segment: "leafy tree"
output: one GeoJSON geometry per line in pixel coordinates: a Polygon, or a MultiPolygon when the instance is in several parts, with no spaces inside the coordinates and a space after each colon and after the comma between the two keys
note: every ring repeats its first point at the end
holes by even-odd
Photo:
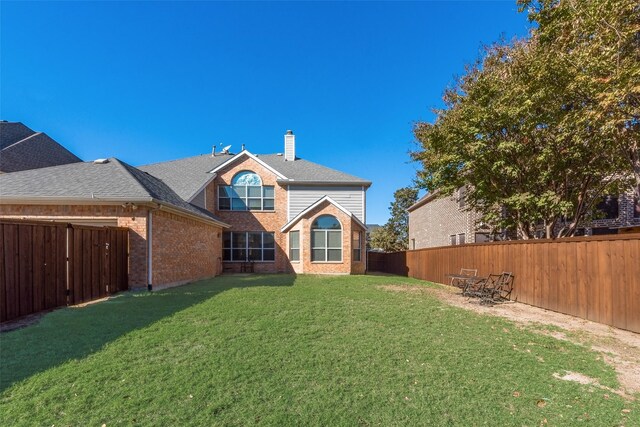
{"type": "Polygon", "coordinates": [[[386,252],[392,252],[397,250],[397,237],[393,231],[390,226],[386,225],[377,228],[373,230],[370,234],[369,245],[371,249],[380,249],[386,252]]]}
{"type": "MultiPolygon", "coordinates": [[[[436,123],[418,123],[413,131],[422,149],[411,154],[424,165],[417,178],[418,185],[447,196],[466,184],[466,207],[481,212],[483,221],[499,228],[517,230],[521,237],[530,239],[539,223],[544,225],[547,237],[572,235],[581,221],[589,215],[604,193],[616,191],[623,182],[625,165],[620,146],[624,144],[629,152],[628,139],[638,121],[632,113],[618,126],[618,132],[626,137],[617,136],[612,127],[635,101],[632,95],[628,96],[607,114],[591,99],[599,88],[583,86],[587,66],[577,67],[565,57],[577,49],[576,44],[563,44],[564,31],[555,33],[549,29],[549,25],[565,19],[562,14],[555,15],[559,3],[581,8],[582,2],[546,1],[542,3],[522,2],[530,8],[530,16],[539,26],[528,39],[499,44],[487,48],[484,57],[478,61],[444,94],[445,108],[436,111],[436,123]]],[[[612,0],[607,3],[627,3],[627,0],[612,0]]],[[[588,1],[591,6],[598,2],[588,1]]],[[[619,13],[613,8],[611,14],[619,13]]]]}
{"type": "Polygon", "coordinates": [[[541,51],[546,55],[546,60],[554,60],[574,78],[568,82],[581,97],[564,119],[563,125],[569,123],[589,130],[595,137],[607,142],[607,149],[614,152],[628,163],[624,170],[633,178],[637,197],[640,191],[640,2],[632,0],[518,0],[522,10],[529,10],[529,20],[538,24],[536,32],[541,51]]]}
{"type": "Polygon", "coordinates": [[[381,249],[387,252],[406,250],[408,247],[408,213],[407,209],[417,201],[418,189],[409,187],[405,187],[394,192],[394,200],[389,208],[391,216],[387,223],[383,226],[373,231],[370,236],[370,243],[371,247],[381,249]]]}

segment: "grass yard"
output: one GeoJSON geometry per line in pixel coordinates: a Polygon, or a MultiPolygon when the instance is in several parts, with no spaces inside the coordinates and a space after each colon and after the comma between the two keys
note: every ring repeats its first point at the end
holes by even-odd
{"type": "Polygon", "coordinates": [[[595,387],[553,378],[570,370],[597,379],[602,386],[618,388],[614,370],[603,362],[601,356],[576,345],[518,327],[502,319],[480,315],[444,304],[426,293],[389,292],[380,285],[430,284],[395,276],[317,276],[259,275],[243,277],[227,276],[155,293],[129,293],[83,308],[65,308],[46,315],[38,324],[0,335],[0,426],[224,425],[441,425],[538,426],[545,425],[640,426],[638,403],[595,387]]]}

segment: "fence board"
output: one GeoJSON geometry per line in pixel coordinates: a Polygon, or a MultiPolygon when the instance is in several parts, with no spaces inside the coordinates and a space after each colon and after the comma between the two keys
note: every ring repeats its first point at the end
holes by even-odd
{"type": "Polygon", "coordinates": [[[33,227],[33,239],[32,243],[33,255],[33,312],[36,312],[44,310],[44,297],[45,299],[44,290],[45,286],[44,279],[44,227],[37,227],[33,227]]]}
{"type": "Polygon", "coordinates": [[[32,279],[33,275],[32,250],[32,226],[20,227],[18,231],[19,251],[20,256],[18,265],[19,273],[19,287],[18,291],[19,297],[19,315],[23,316],[34,312],[33,307],[33,298],[32,279]]]}
{"type": "MultiPolygon", "coordinates": [[[[7,320],[7,315],[5,307],[6,301],[6,283],[5,258],[5,246],[3,241],[0,245],[0,322],[7,320]]],[[[4,236],[4,224],[0,224],[0,237],[4,236]]]]}
{"type": "Polygon", "coordinates": [[[512,299],[525,303],[630,330],[640,333],[640,234],[583,237],[553,240],[517,241],[474,244],[423,249],[392,253],[369,253],[368,269],[413,277],[440,283],[449,283],[446,274],[459,272],[461,268],[477,268],[479,275],[509,271],[514,273],[514,289],[512,299]]]}

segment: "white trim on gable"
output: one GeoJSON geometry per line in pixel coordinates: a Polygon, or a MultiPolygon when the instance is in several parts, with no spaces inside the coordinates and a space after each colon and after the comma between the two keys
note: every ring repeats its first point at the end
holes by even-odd
{"type": "Polygon", "coordinates": [[[350,217],[357,223],[366,230],[366,226],[351,212],[330,197],[328,196],[324,196],[309,206],[293,218],[286,224],[282,227],[281,232],[286,232],[302,218],[302,217],[325,201],[330,203],[350,217]]]}
{"type": "Polygon", "coordinates": [[[247,150],[244,150],[239,153],[233,157],[229,159],[210,171],[208,172],[213,174],[218,172],[220,170],[236,161],[241,158],[241,156],[245,155],[258,163],[282,179],[288,180],[288,178],[261,160],[256,156],[251,153],[247,150]]]}

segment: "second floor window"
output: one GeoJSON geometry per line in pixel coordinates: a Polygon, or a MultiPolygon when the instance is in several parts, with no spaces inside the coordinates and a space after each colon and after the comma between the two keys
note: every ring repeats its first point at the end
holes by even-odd
{"type": "Polygon", "coordinates": [[[274,186],[263,186],[261,178],[253,172],[249,171],[241,171],[233,177],[231,186],[219,186],[218,210],[234,210],[245,211],[249,210],[268,211],[273,211],[275,207],[274,201],[275,197],[274,186]]]}
{"type": "Polygon", "coordinates": [[[604,197],[602,201],[597,205],[598,215],[599,219],[617,219],[619,214],[618,198],[614,196],[609,195],[604,197]]]}

